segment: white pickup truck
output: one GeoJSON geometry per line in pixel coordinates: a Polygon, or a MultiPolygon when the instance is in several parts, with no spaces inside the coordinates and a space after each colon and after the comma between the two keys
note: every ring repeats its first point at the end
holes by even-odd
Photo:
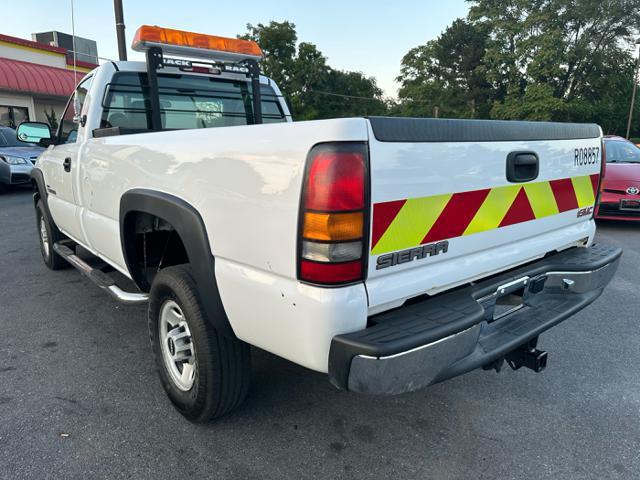
{"type": "Polygon", "coordinates": [[[205,421],[227,413],[243,401],[250,381],[250,344],[325,374],[337,388],[355,392],[393,394],[411,391],[481,367],[499,370],[505,361],[514,369],[524,366],[540,372],[546,365],[546,353],[536,348],[539,335],[593,302],[614,275],[622,250],[592,243],[595,231],[593,215],[603,165],[602,134],[597,125],[521,122],[384,118],[354,118],[294,123],[275,83],[258,73],[259,47],[250,42],[145,26],[137,32],[133,47],[146,52],[147,62],[106,62],[85,77],[72,96],[58,131],[52,134],[46,124],[23,123],[17,137],[49,147],[34,168],[35,204],[43,259],[52,270],[71,264],[109,293],[124,303],[147,303],[151,342],[164,388],[180,412],[193,421],[205,421]]]}

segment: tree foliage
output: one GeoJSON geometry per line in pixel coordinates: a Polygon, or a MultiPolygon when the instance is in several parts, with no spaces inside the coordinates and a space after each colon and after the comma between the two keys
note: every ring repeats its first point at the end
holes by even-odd
{"type": "Polygon", "coordinates": [[[608,133],[624,133],[633,77],[632,39],[640,25],[640,0],[470,0],[470,12],[466,19],[455,20],[438,38],[412,50],[404,57],[399,80],[401,84],[399,114],[433,116],[436,106],[441,116],[461,117],[571,121],[591,121],[601,124],[608,133]]]}
{"type": "Polygon", "coordinates": [[[51,130],[52,131],[56,131],[59,125],[56,113],[53,107],[48,111],[45,107],[44,113],[51,130]]]}
{"type": "Polygon", "coordinates": [[[247,25],[247,33],[240,38],[258,41],[265,54],[265,59],[260,63],[264,74],[275,80],[282,91],[295,118],[300,120],[384,114],[387,110],[382,91],[377,85],[375,79],[358,72],[336,70],[329,66],[325,57],[314,44],[306,42],[299,43],[294,24],[288,21],[280,22],[272,21],[268,24],[247,25]]]}
{"type": "MultiPolygon", "coordinates": [[[[468,0],[471,8],[466,18],[455,20],[438,38],[410,50],[403,58],[399,78],[399,100],[394,106],[385,100],[375,80],[361,73],[334,69],[313,43],[299,42],[294,24],[288,21],[249,25],[243,38],[255,39],[265,51],[262,70],[279,84],[296,119],[311,119],[349,116],[394,114],[398,115],[592,122],[600,124],[606,133],[625,133],[635,65],[633,57],[634,39],[640,25],[640,0],[468,0]]],[[[637,104],[632,132],[640,135],[640,101],[637,104]]]]}
{"type": "Polygon", "coordinates": [[[488,101],[490,94],[490,87],[486,79],[486,70],[483,61],[488,35],[484,30],[459,18],[437,39],[409,51],[402,60],[401,74],[398,78],[402,85],[398,95],[402,102],[400,110],[404,114],[435,116],[438,111],[447,116],[465,118],[486,116],[490,108],[488,101]]]}

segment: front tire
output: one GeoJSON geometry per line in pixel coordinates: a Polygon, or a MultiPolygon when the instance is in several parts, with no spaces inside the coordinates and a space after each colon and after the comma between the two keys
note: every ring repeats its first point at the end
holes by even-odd
{"type": "Polygon", "coordinates": [[[250,382],[250,350],[247,344],[237,339],[228,338],[218,333],[206,317],[198,296],[197,286],[187,266],[173,266],[161,270],[156,276],[151,287],[148,313],[150,340],[163,387],[175,407],[188,419],[197,423],[206,422],[230,412],[244,402],[250,382]]]}
{"type": "Polygon", "coordinates": [[[38,233],[40,248],[43,260],[46,266],[52,270],[61,270],[69,267],[69,264],[59,255],[53,249],[54,244],[66,238],[58,229],[45,210],[42,200],[38,200],[36,204],[36,213],[38,233]]]}

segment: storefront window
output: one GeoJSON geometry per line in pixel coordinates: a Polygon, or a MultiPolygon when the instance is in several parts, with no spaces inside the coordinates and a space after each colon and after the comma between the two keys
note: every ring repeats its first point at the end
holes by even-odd
{"type": "Polygon", "coordinates": [[[0,106],[0,126],[7,126],[7,127],[11,126],[11,124],[10,107],[0,106]]]}
{"type": "Polygon", "coordinates": [[[4,126],[16,129],[21,122],[29,121],[29,116],[27,107],[7,106],[0,105],[0,126],[4,126]]]}

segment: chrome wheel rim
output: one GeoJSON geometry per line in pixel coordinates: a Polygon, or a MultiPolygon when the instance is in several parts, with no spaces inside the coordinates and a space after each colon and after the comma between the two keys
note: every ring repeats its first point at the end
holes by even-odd
{"type": "Polygon", "coordinates": [[[196,365],[195,352],[193,347],[191,333],[184,314],[178,304],[172,300],[168,300],[162,306],[159,318],[159,337],[163,360],[170,377],[175,386],[182,391],[187,391],[191,389],[195,381],[196,365]]]}
{"type": "Polygon", "coordinates": [[[49,256],[49,249],[48,234],[44,220],[43,216],[41,214],[39,223],[40,225],[40,236],[43,254],[47,260],[49,256]]]}

